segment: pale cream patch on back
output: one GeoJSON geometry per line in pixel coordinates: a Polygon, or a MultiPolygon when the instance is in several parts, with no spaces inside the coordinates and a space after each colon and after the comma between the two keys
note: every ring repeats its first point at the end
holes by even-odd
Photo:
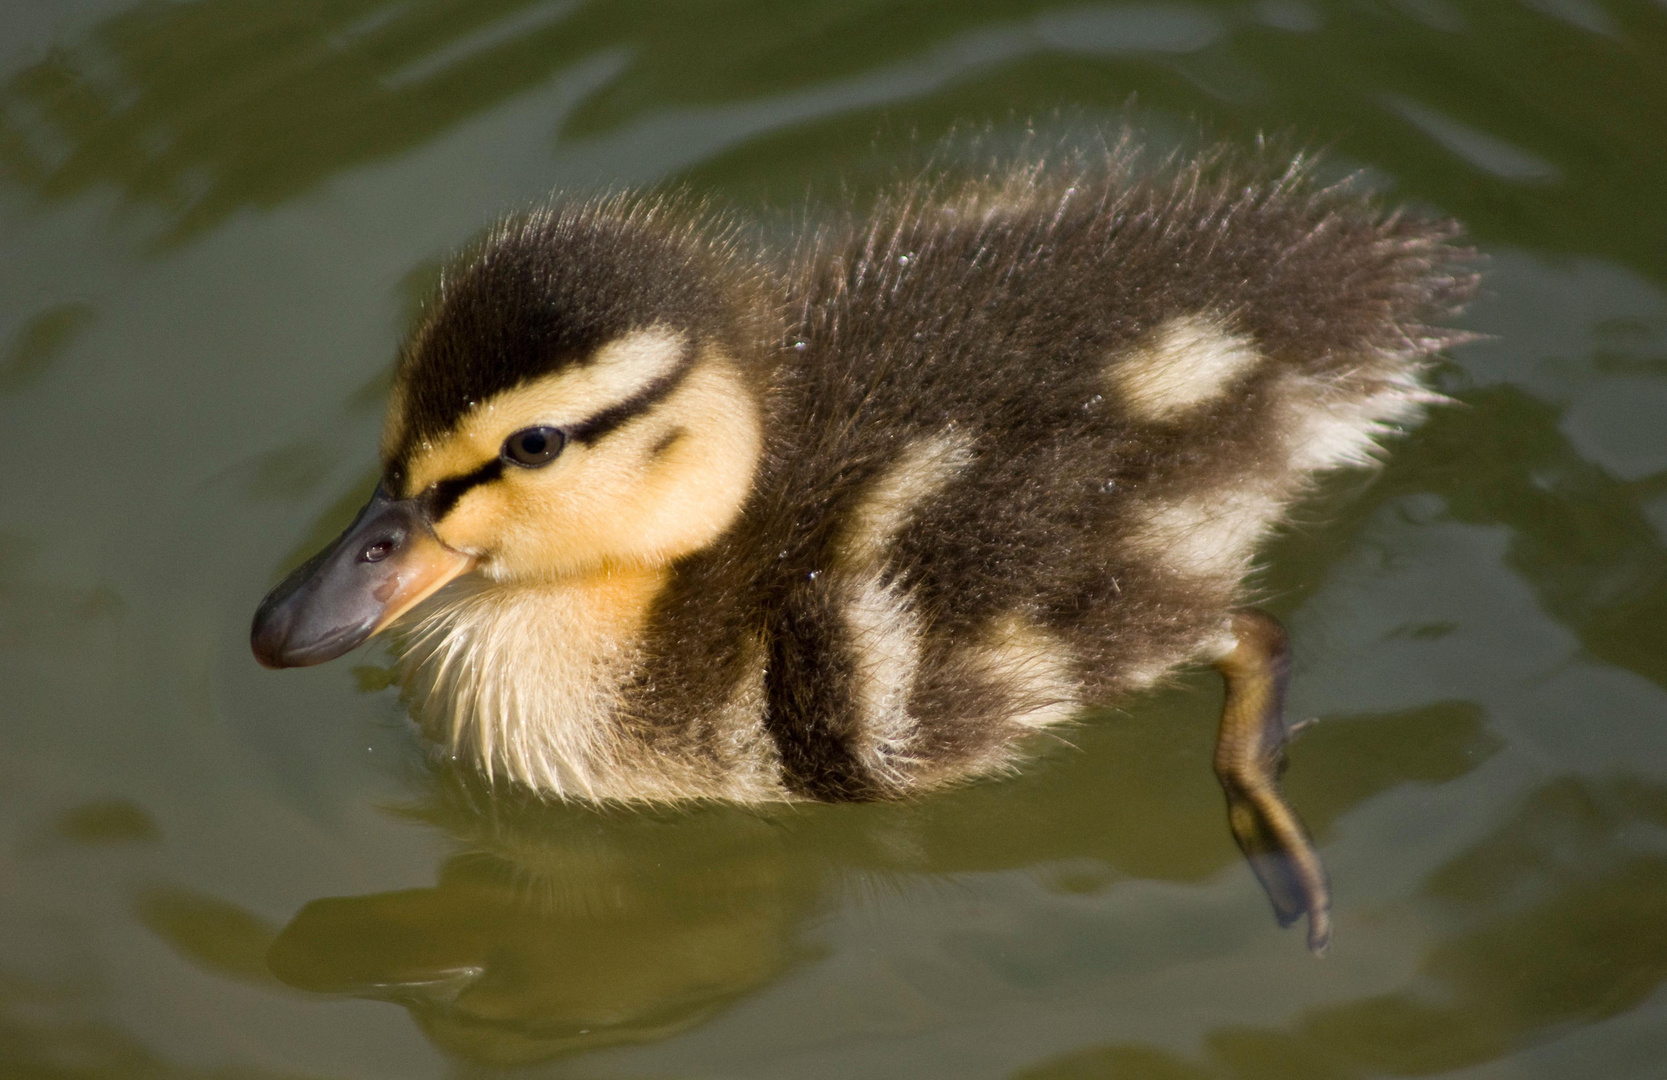
{"type": "Polygon", "coordinates": [[[1155,331],[1148,342],[1114,358],[1106,371],[1113,390],[1137,418],[1153,422],[1172,421],[1199,407],[1223,397],[1234,381],[1258,364],[1260,356],[1251,340],[1202,315],[1173,318],[1155,331]]]}
{"type": "Polygon", "coordinates": [[[1200,658],[1213,663],[1232,653],[1239,646],[1239,640],[1232,627],[1232,620],[1229,615],[1218,630],[1208,636],[1199,649],[1200,658]]]}
{"type": "Polygon", "coordinates": [[[1358,392],[1339,391],[1311,378],[1293,375],[1281,381],[1277,391],[1282,399],[1282,424],[1291,470],[1308,473],[1343,467],[1372,465],[1377,462],[1381,439],[1420,419],[1426,406],[1448,400],[1422,386],[1411,372],[1385,381],[1377,391],[1363,396],[1358,392]]]}
{"type": "Polygon", "coordinates": [[[1079,688],[1071,672],[1071,657],[1063,642],[1016,613],[1000,620],[992,626],[986,640],[973,648],[973,657],[992,684],[1009,696],[1009,721],[1026,729],[1040,729],[1069,720],[1078,708],[1079,688]]]}
{"type": "Polygon", "coordinates": [[[1126,666],[1117,672],[1120,683],[1130,691],[1148,689],[1157,685],[1169,675],[1178,664],[1186,662],[1189,658],[1184,656],[1179,658],[1165,658],[1149,659],[1145,662],[1126,666]]]}
{"type": "Polygon", "coordinates": [[[956,433],[950,432],[907,446],[899,460],[865,491],[842,533],[838,549],[843,564],[853,567],[873,568],[883,561],[891,542],[907,526],[922,504],[939,494],[972,460],[970,440],[956,433]]]}
{"type": "Polygon", "coordinates": [[[854,667],[854,690],[859,728],[853,751],[872,776],[886,787],[902,788],[909,780],[903,767],[917,726],[906,709],[919,666],[922,629],[909,595],[891,583],[884,583],[877,572],[862,576],[842,609],[852,644],[854,667]]]}
{"type": "Polygon", "coordinates": [[[973,460],[969,439],[952,432],[912,444],[862,496],[836,546],[839,572],[849,576],[850,591],[842,611],[852,640],[859,731],[853,750],[872,776],[887,787],[902,788],[909,780],[904,770],[917,726],[906,708],[918,673],[922,643],[922,627],[910,595],[887,577],[885,565],[891,544],[917,514],[923,504],[939,494],[973,460]]]}
{"type": "Polygon", "coordinates": [[[1237,581],[1248,571],[1257,546],[1279,517],[1281,502],[1271,494],[1251,486],[1206,491],[1167,505],[1147,505],[1141,508],[1142,518],[1130,536],[1135,551],[1174,571],[1187,577],[1237,581]]]}
{"type": "Polygon", "coordinates": [[[1214,663],[1237,647],[1238,641],[1232,627],[1232,615],[1227,613],[1216,626],[1204,629],[1192,642],[1177,645],[1165,654],[1161,653],[1150,654],[1138,663],[1126,666],[1118,671],[1118,681],[1124,689],[1130,691],[1150,689],[1168,681],[1179,668],[1201,661],[1214,663]]]}

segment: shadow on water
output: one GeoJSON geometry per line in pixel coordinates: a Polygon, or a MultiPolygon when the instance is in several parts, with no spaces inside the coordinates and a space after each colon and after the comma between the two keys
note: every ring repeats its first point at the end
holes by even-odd
{"type": "Polygon", "coordinates": [[[799,941],[799,926],[819,904],[821,883],[812,852],[793,849],[790,836],[767,820],[718,809],[692,815],[602,814],[544,806],[449,775],[438,780],[431,800],[415,812],[464,840],[467,849],[441,866],[434,888],[315,900],[303,908],[277,938],[267,958],[275,975],[298,989],[392,1001],[405,1007],[436,1046],[470,1060],[499,1064],[536,1062],[577,1050],[664,1038],[690,1028],[815,953],[799,941]]]}
{"type": "Polygon", "coordinates": [[[1194,1061],[1155,1047],[1125,1044],[1076,1053],[1020,1073],[1015,1080],[1347,1080],[1375,1076],[1425,1076],[1478,1065],[1624,1013],[1652,994],[1667,978],[1667,859],[1659,847],[1667,822],[1667,787],[1625,775],[1596,780],[1565,778],[1534,791],[1514,817],[1484,840],[1435,871],[1420,889],[1420,902],[1452,929],[1424,953],[1411,986],[1395,992],[1313,1009],[1286,1028],[1222,1028],[1206,1035],[1206,1057],[1194,1061]],[[1641,831],[1654,841],[1654,851],[1639,843],[1641,831]]]}
{"type": "Polygon", "coordinates": [[[93,318],[92,306],[82,302],[69,302],[48,307],[24,322],[0,357],[0,395],[28,387],[41,378],[93,318]]]}
{"type": "MultiPolygon", "coordinates": [[[[1061,106],[1115,112],[1133,95],[1168,116],[1209,115],[1222,135],[1244,139],[1264,130],[1335,136],[1335,149],[1381,165],[1408,194],[1463,218],[1479,238],[1607,257],[1667,281],[1667,211],[1655,193],[1667,167],[1667,143],[1657,137],[1667,109],[1667,10],[1649,0],[1596,0],[1578,6],[1582,27],[1570,28],[1571,7],[1501,3],[1248,5],[1226,0],[1169,8],[952,0],[899,6],[863,0],[761,4],[744,0],[695,5],[561,0],[326,0],[284,5],[248,0],[134,6],[13,75],[0,89],[0,174],[52,200],[107,186],[165,213],[164,241],[186,239],[243,207],[272,207],[346,170],[420,146],[461,122],[594,58],[613,57],[618,65],[569,112],[559,138],[579,142],[647,123],[717,132],[710,156],[687,176],[700,187],[793,200],[829,180],[827,147],[935,136],[970,118],[1044,115],[1061,106]],[[880,118],[896,110],[907,122],[888,128],[880,118]]],[[[843,160],[847,176],[893,152],[843,160]]]]}

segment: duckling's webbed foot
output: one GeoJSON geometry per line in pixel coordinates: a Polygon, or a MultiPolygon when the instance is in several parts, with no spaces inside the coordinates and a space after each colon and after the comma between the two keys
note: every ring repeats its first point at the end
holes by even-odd
{"type": "Polygon", "coordinates": [[[1282,714],[1291,656],[1286,635],[1278,620],[1258,610],[1244,609],[1234,613],[1229,624],[1235,645],[1214,663],[1226,681],[1226,695],[1213,765],[1227,798],[1229,825],[1237,842],[1270,899],[1280,924],[1288,926],[1306,913],[1309,919],[1308,946],[1316,954],[1323,952],[1330,938],[1330,900],[1327,873],[1302,822],[1277,785],[1288,737],[1282,714]]]}

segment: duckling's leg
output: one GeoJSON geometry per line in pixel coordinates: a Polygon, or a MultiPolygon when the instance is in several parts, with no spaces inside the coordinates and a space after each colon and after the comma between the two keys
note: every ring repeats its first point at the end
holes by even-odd
{"type": "Polygon", "coordinates": [[[1289,736],[1282,715],[1291,654],[1284,629],[1275,618],[1254,609],[1241,609],[1230,617],[1233,648],[1214,662],[1226,681],[1226,695],[1213,765],[1227,797],[1229,825],[1238,844],[1267,893],[1281,925],[1289,925],[1307,912],[1309,919],[1308,946],[1315,954],[1323,952],[1330,938],[1329,885],[1326,872],[1302,822],[1279,789],[1278,778],[1285,765],[1284,748],[1289,736]]]}

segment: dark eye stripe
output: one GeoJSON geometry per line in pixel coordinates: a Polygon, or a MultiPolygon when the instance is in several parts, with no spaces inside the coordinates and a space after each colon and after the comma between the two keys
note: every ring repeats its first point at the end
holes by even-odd
{"type": "Polygon", "coordinates": [[[452,510],[463,495],[476,486],[498,479],[503,474],[504,464],[500,458],[495,458],[470,473],[437,481],[422,496],[430,523],[438,523],[452,510]]]}
{"type": "Polygon", "coordinates": [[[568,429],[567,434],[570,441],[588,444],[599,440],[648,410],[673,392],[684,380],[694,365],[695,354],[693,348],[686,346],[677,366],[645,386],[635,394],[623,401],[598,412],[588,419],[568,429]]]}
{"type": "MultiPolygon", "coordinates": [[[[695,350],[687,346],[676,367],[648,384],[626,400],[605,409],[566,431],[568,441],[589,444],[599,440],[648,410],[676,390],[694,366],[695,350]]],[[[438,523],[452,510],[463,495],[476,486],[496,480],[503,475],[504,463],[501,458],[495,458],[470,473],[437,481],[422,496],[431,523],[438,523]]]]}

